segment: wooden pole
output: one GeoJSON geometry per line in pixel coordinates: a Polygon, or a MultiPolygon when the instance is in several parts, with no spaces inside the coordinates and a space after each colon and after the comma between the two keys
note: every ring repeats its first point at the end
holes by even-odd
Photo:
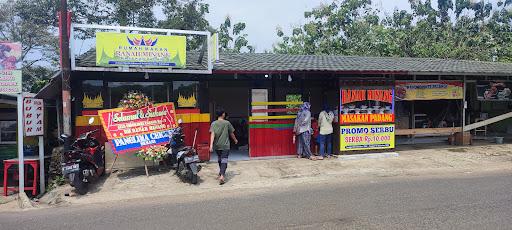
{"type": "Polygon", "coordinates": [[[62,80],[62,99],[63,121],[63,133],[70,135],[72,134],[71,125],[71,97],[70,74],[70,61],[69,48],[68,25],[67,0],[61,0],[60,2],[61,32],[60,36],[61,40],[61,58],[62,80]]]}

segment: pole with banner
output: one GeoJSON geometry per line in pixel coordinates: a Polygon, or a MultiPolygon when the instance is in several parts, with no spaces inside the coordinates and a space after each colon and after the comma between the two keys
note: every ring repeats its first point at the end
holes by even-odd
{"type": "Polygon", "coordinates": [[[24,191],[24,166],[23,143],[23,120],[22,109],[23,105],[22,86],[22,71],[20,70],[21,60],[21,43],[4,42],[0,41],[0,48],[4,54],[2,58],[0,58],[0,94],[7,94],[17,97],[17,122],[18,126],[17,133],[19,173],[19,192],[24,191]]]}
{"type": "Polygon", "coordinates": [[[45,190],[44,159],[44,137],[43,139],[44,131],[44,103],[43,99],[25,98],[23,100],[23,129],[26,136],[38,136],[39,158],[40,168],[40,190],[43,194],[45,190]]]}

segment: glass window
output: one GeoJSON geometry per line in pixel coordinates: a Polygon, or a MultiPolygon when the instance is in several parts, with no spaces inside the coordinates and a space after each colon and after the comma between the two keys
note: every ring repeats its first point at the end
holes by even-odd
{"type": "Polygon", "coordinates": [[[0,143],[15,143],[16,141],[16,137],[17,131],[16,133],[17,127],[17,122],[15,121],[0,121],[0,143]]]}
{"type": "Polygon", "coordinates": [[[173,96],[174,102],[176,102],[178,106],[178,108],[197,108],[198,106],[198,94],[199,82],[197,81],[177,81],[173,82],[173,96]]]}
{"type": "Polygon", "coordinates": [[[167,85],[163,82],[109,82],[108,87],[110,94],[110,104],[113,109],[118,106],[119,102],[126,93],[130,91],[139,91],[147,95],[152,100],[156,103],[161,103],[167,101],[167,85]]]}
{"type": "Polygon", "coordinates": [[[103,81],[101,80],[85,80],[87,81],[83,81],[82,85],[83,95],[82,101],[82,105],[84,109],[102,109],[104,104],[104,95],[102,95],[103,81]]]}

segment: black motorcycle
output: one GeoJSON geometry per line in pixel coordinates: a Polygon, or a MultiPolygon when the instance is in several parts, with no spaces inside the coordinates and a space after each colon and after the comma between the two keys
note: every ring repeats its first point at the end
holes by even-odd
{"type": "Polygon", "coordinates": [[[171,137],[168,144],[165,146],[168,148],[167,153],[167,163],[176,169],[176,174],[182,181],[187,182],[193,184],[197,184],[199,180],[198,172],[201,170],[201,165],[197,164],[200,162],[199,157],[195,149],[191,146],[185,146],[184,141],[184,136],[182,128],[179,127],[172,131],[171,137]]]}
{"type": "Polygon", "coordinates": [[[63,176],[69,179],[70,185],[74,187],[81,196],[88,192],[88,184],[97,180],[104,174],[105,164],[105,155],[104,146],[101,146],[99,141],[91,135],[99,130],[94,130],[85,133],[72,142],[72,138],[65,134],[61,135],[59,139],[64,145],[63,161],[62,166],[62,172],[63,176]]]}

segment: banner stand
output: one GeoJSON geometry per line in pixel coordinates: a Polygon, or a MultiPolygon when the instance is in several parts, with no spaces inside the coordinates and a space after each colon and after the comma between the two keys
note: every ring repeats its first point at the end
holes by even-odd
{"type": "Polygon", "coordinates": [[[110,173],[112,173],[113,168],[119,155],[120,154],[115,154],[115,156],[110,168],[110,173]]]}
{"type": "Polygon", "coordinates": [[[147,165],[146,160],[142,160],[144,161],[145,172],[147,177],[149,177],[149,174],[147,165]]]}

